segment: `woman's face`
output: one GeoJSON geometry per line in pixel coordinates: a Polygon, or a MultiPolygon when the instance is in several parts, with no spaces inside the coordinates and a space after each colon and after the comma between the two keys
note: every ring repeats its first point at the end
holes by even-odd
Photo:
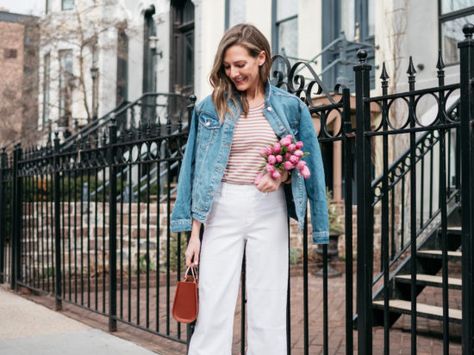
{"type": "Polygon", "coordinates": [[[244,92],[254,95],[260,84],[259,73],[259,67],[265,63],[265,52],[263,51],[256,57],[252,57],[249,53],[247,49],[239,45],[235,45],[230,47],[225,51],[223,63],[226,75],[231,79],[238,91],[244,92]]]}

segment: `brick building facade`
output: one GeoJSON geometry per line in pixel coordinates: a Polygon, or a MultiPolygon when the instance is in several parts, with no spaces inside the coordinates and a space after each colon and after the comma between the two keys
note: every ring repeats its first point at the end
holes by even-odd
{"type": "Polygon", "coordinates": [[[37,18],[8,12],[0,11],[0,71],[1,75],[0,86],[0,145],[3,146],[19,140],[31,142],[35,139],[36,133],[38,105],[37,98],[38,94],[38,64],[39,32],[37,28],[37,18]]]}

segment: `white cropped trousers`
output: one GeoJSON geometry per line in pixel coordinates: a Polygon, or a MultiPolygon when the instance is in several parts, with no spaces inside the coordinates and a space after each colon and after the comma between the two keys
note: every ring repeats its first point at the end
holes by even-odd
{"type": "Polygon", "coordinates": [[[190,342],[189,355],[231,355],[232,346],[234,315],[239,288],[244,248],[246,253],[247,343],[247,355],[286,355],[286,314],[288,271],[288,241],[287,212],[283,188],[267,194],[260,192],[254,185],[241,185],[222,183],[219,192],[215,198],[206,224],[201,247],[199,274],[199,312],[195,329],[190,342]]]}

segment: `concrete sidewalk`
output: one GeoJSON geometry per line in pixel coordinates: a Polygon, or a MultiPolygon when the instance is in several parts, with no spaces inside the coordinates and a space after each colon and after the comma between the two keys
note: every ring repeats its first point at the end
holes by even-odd
{"type": "Polygon", "coordinates": [[[28,355],[32,354],[45,355],[59,354],[64,355],[94,354],[101,355],[153,355],[156,354],[131,342],[122,339],[100,330],[92,328],[52,310],[25,299],[0,287],[0,354],[17,355],[28,355]]]}

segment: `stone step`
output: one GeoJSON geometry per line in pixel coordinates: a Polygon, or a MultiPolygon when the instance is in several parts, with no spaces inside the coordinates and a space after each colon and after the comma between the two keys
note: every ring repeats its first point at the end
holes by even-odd
{"type": "MultiPolygon", "coordinates": [[[[416,281],[417,285],[429,286],[436,287],[442,287],[443,283],[442,276],[422,274],[416,274],[416,281]]],[[[448,287],[451,289],[456,289],[458,290],[462,289],[462,279],[456,278],[448,277],[448,287]]],[[[411,275],[409,274],[407,275],[397,275],[395,279],[398,282],[406,284],[411,284],[411,275]]]]}
{"type": "MultiPolygon", "coordinates": [[[[420,257],[438,259],[442,258],[442,251],[440,250],[421,250],[417,251],[417,256],[420,257]]],[[[448,251],[448,258],[458,260],[460,260],[462,256],[462,252],[460,251],[448,251]]]]}
{"type": "MultiPolygon", "coordinates": [[[[417,307],[416,311],[418,317],[429,318],[427,319],[443,320],[443,309],[444,308],[421,303],[417,303],[417,307]]],[[[389,310],[392,312],[404,314],[411,314],[411,302],[409,301],[395,299],[389,301],[389,310]]],[[[450,308],[448,311],[449,317],[449,321],[455,323],[461,323],[462,319],[462,311],[457,309],[450,308]]],[[[384,306],[384,300],[373,301],[374,308],[383,310],[384,306]]]]}

